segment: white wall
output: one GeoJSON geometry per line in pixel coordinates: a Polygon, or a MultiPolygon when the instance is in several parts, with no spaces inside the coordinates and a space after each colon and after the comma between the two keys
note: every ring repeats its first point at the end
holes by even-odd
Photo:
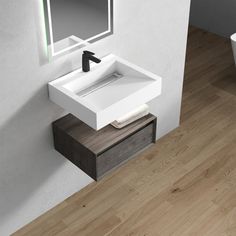
{"type": "Polygon", "coordinates": [[[226,0],[228,1],[220,0],[192,0],[191,7],[190,24],[206,30],[207,31],[212,32],[225,37],[229,37],[236,32],[236,0],[226,0]]]}
{"type": "MultiPolygon", "coordinates": [[[[0,95],[0,226],[0,235],[7,235],[42,214],[92,181],[92,180],[54,150],[51,129],[51,122],[63,115],[64,111],[48,100],[47,82],[52,80],[80,66],[81,51],[60,58],[50,63],[46,63],[43,57],[44,53],[40,1],[36,0],[0,0],[0,80],[1,84],[0,95]]],[[[89,49],[94,51],[100,56],[110,52],[129,60],[163,77],[163,95],[151,103],[152,110],[158,117],[158,138],[177,127],[179,123],[182,88],[185,54],[189,10],[190,0],[150,0],[146,1],[140,0],[115,0],[115,34],[110,37],[95,44],[89,49]]]]}

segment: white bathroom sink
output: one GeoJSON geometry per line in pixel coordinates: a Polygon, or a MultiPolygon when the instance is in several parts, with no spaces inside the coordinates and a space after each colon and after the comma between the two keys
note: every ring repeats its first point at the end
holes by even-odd
{"type": "Polygon", "coordinates": [[[101,59],[103,61],[99,64],[91,63],[91,71],[86,73],[79,69],[64,76],[49,83],[49,95],[51,100],[96,130],[100,129],[122,116],[141,105],[147,103],[161,94],[162,80],[160,77],[114,55],[109,55],[101,59]]]}

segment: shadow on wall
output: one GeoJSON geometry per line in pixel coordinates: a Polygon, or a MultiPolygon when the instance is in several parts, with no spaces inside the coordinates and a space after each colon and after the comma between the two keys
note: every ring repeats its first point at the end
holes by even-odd
{"type": "Polygon", "coordinates": [[[19,210],[26,201],[35,194],[40,194],[40,187],[44,182],[49,181],[50,177],[64,165],[65,165],[66,159],[58,157],[61,156],[53,150],[53,139],[50,125],[52,121],[53,117],[44,115],[53,111],[55,117],[62,113],[62,109],[55,110],[55,106],[49,102],[47,92],[47,87],[45,84],[21,109],[21,110],[10,119],[8,121],[0,131],[3,144],[2,146],[0,163],[1,167],[0,178],[1,179],[0,184],[1,193],[0,202],[0,222],[2,223],[15,212],[19,210]]]}
{"type": "Polygon", "coordinates": [[[8,235],[24,225],[91,182],[93,181],[85,174],[54,150],[51,123],[64,114],[64,110],[53,104],[48,97],[48,92],[47,83],[51,80],[69,72],[74,69],[79,62],[73,63],[73,58],[79,57],[75,54],[67,57],[62,57],[48,64],[48,60],[45,56],[45,45],[42,39],[42,29],[39,25],[43,23],[40,20],[39,5],[41,1],[32,1],[22,0],[22,2],[12,1],[5,1],[1,4],[0,11],[0,33],[1,31],[0,44],[1,51],[0,62],[1,79],[2,89],[0,95],[0,105],[1,109],[0,120],[0,235],[8,235]],[[11,13],[12,17],[7,16],[11,13]]]}

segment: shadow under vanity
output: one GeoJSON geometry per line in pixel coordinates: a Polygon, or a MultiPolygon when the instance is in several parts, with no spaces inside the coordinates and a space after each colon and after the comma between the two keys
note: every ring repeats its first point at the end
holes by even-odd
{"type": "Polygon", "coordinates": [[[124,59],[112,54],[97,59],[92,52],[86,51],[89,45],[113,34],[113,0],[72,0],[64,1],[44,0],[45,19],[46,25],[49,56],[52,59],[74,50],[84,50],[83,59],[83,67],[53,81],[48,84],[50,100],[71,113],[52,123],[55,149],[65,157],[95,180],[99,180],[105,175],[126,162],[153,143],[155,143],[156,135],[157,118],[145,110],[146,104],[161,95],[162,85],[162,78],[124,59]],[[138,109],[143,106],[144,112],[138,109]]]}

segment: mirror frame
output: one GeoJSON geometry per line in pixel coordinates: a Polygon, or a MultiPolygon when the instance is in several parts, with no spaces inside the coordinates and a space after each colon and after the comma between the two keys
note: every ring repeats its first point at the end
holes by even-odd
{"type": "Polygon", "coordinates": [[[51,9],[50,0],[42,0],[43,2],[44,16],[44,20],[46,32],[46,36],[48,51],[49,56],[52,57],[65,53],[82,45],[87,45],[91,43],[93,43],[108,36],[113,34],[113,0],[107,0],[108,2],[108,30],[82,41],[78,43],[61,50],[55,53],[55,49],[54,44],[57,42],[54,42],[53,37],[52,19],[51,14],[51,9]]]}

